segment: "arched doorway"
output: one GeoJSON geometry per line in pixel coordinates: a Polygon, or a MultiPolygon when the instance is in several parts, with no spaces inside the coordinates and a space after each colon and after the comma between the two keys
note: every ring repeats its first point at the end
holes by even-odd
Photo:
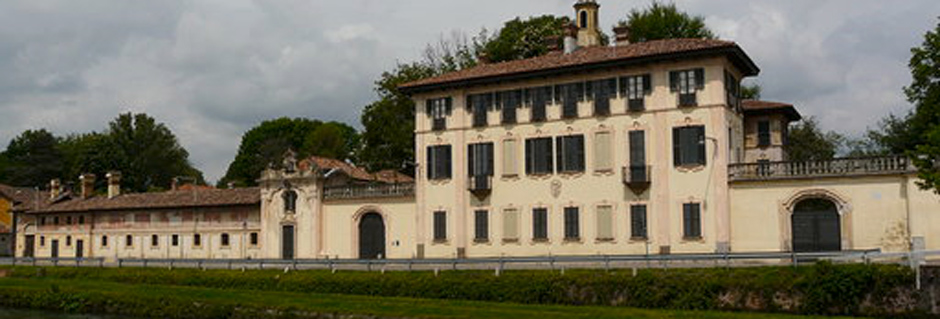
{"type": "Polygon", "coordinates": [[[792,216],[792,230],[793,252],[817,252],[838,251],[842,250],[841,235],[841,225],[840,216],[836,204],[829,200],[817,198],[803,200],[796,204],[792,216]]]}
{"type": "Polygon", "coordinates": [[[372,212],[366,214],[361,217],[359,225],[359,259],[379,259],[385,257],[385,225],[382,216],[377,213],[372,212]]]}

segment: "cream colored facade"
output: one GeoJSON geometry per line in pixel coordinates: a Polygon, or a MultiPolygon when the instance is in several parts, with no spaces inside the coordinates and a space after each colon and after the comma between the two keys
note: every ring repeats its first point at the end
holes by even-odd
{"type": "Polygon", "coordinates": [[[940,248],[940,195],[917,189],[909,162],[902,158],[857,159],[807,163],[786,163],[786,127],[799,116],[789,105],[764,107],[751,114],[737,98],[738,81],[760,71],[737,45],[723,41],[688,39],[605,48],[596,47],[597,4],[587,0],[577,3],[576,15],[589,19],[577,34],[581,47],[568,58],[560,53],[500,67],[524,69],[530,61],[540,67],[505,74],[490,64],[402,87],[416,102],[415,136],[417,168],[414,181],[398,182],[379,179],[345,162],[309,159],[299,162],[289,153],[281,166],[261,173],[258,205],[207,208],[191,213],[181,210],[146,210],[146,222],[129,212],[92,211],[85,215],[86,224],[50,225],[29,214],[19,220],[18,256],[26,255],[25,236],[35,236],[35,256],[50,256],[50,241],[58,241],[62,257],[76,255],[65,243],[83,240],[87,257],[132,258],[270,258],[274,259],[465,258],[565,255],[611,255],[880,249],[886,251],[940,248]],[[533,119],[535,103],[522,100],[513,120],[504,124],[502,108],[487,106],[485,125],[477,125],[469,98],[480,94],[550,87],[556,96],[563,85],[613,79],[617,89],[609,97],[610,111],[595,115],[595,103],[590,97],[576,103],[576,116],[564,116],[563,99],[549,98],[544,120],[533,119]],[[528,140],[549,138],[550,173],[530,173],[537,151],[526,146],[528,140]],[[643,110],[633,110],[623,88],[635,76],[648,76],[650,90],[642,92],[643,110]],[[582,167],[577,169],[559,168],[561,139],[580,135],[582,146],[571,148],[582,167]],[[683,105],[676,79],[699,79],[705,83],[693,83],[694,104],[683,105]],[[492,143],[491,160],[471,162],[470,146],[492,143]],[[768,122],[769,143],[759,144],[758,122],[768,122]],[[688,144],[705,152],[695,160],[686,159],[688,144]],[[204,234],[205,247],[196,247],[190,242],[195,233],[204,234]],[[682,142],[687,128],[698,139],[697,143],[682,142]],[[219,244],[222,233],[231,236],[229,246],[219,244]],[[179,233],[180,248],[166,241],[179,233]],[[643,147],[633,144],[638,132],[642,132],[643,147]],[[107,247],[100,242],[103,235],[112,239],[107,247]],[[473,77],[475,71],[497,75],[473,77]],[[133,244],[125,247],[126,235],[132,236],[133,244]],[[156,233],[158,246],[149,242],[156,233]],[[257,244],[245,239],[257,235],[257,244]]]}

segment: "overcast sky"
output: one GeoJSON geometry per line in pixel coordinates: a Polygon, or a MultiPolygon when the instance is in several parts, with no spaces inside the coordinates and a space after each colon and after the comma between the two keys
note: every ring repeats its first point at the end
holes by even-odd
{"type": "MultiPolygon", "coordinates": [[[[425,44],[456,31],[474,34],[484,27],[493,31],[510,18],[545,14],[572,15],[573,0],[485,0],[463,1],[439,0],[188,0],[172,1],[84,0],[5,0],[0,3],[0,148],[25,129],[46,128],[59,135],[101,130],[120,112],[146,112],[169,126],[191,154],[191,160],[211,181],[220,178],[235,155],[242,133],[264,120],[286,116],[338,120],[359,127],[359,110],[375,98],[371,84],[383,70],[418,57],[425,44]]],[[[911,79],[906,65],[911,47],[921,44],[923,34],[939,23],[940,1],[821,0],[678,0],[681,10],[705,16],[708,24],[722,38],[738,42],[763,70],[757,80],[764,88],[763,99],[794,103],[804,115],[818,116],[825,128],[858,135],[890,112],[901,113],[911,108],[901,90],[911,79]]],[[[606,32],[631,9],[649,5],[649,0],[600,0],[602,24],[606,32]]]]}

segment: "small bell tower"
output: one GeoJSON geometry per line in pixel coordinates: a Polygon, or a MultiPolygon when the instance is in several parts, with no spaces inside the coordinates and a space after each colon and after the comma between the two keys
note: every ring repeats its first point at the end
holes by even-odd
{"type": "Polygon", "coordinates": [[[574,7],[576,15],[576,25],[578,29],[577,37],[578,45],[581,47],[587,47],[596,46],[601,44],[600,37],[600,32],[598,27],[599,21],[599,9],[600,5],[594,0],[578,0],[574,7]]]}

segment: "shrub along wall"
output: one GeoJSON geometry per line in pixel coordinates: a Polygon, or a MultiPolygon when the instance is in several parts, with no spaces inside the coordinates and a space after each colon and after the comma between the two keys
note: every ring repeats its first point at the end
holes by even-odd
{"type": "Polygon", "coordinates": [[[10,276],[26,278],[34,277],[73,278],[143,284],[157,284],[262,290],[490,301],[537,304],[598,305],[697,310],[742,310],[809,314],[883,316],[902,315],[926,315],[932,310],[924,301],[924,294],[914,289],[914,272],[907,267],[891,265],[835,265],[821,263],[814,266],[800,267],[781,267],[644,270],[634,273],[629,270],[608,273],[601,271],[507,271],[496,277],[492,272],[474,271],[441,272],[438,276],[430,272],[391,272],[385,273],[310,271],[285,272],[269,270],[240,271],[218,270],[121,268],[115,269],[73,268],[16,268],[10,276]]]}

